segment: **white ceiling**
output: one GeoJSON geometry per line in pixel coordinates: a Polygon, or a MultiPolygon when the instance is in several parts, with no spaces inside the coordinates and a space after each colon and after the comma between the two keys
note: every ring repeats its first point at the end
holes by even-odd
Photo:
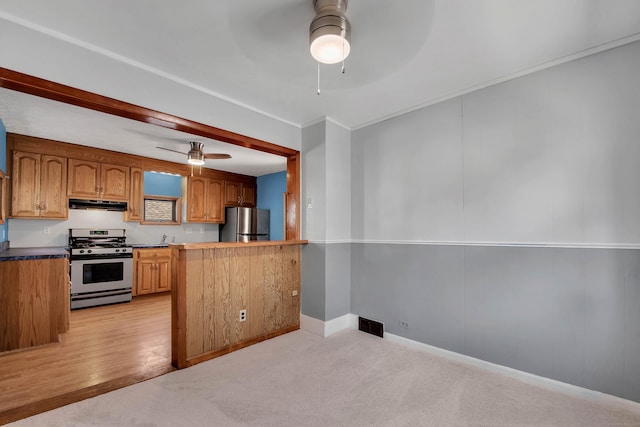
{"type": "MultiPolygon", "coordinates": [[[[341,74],[339,65],[321,65],[321,95],[316,95],[316,64],[308,53],[308,26],[314,15],[312,0],[229,1],[115,0],[3,0],[0,4],[0,18],[85,47],[172,78],[177,82],[201,89],[299,127],[324,117],[354,129],[442,100],[559,63],[640,39],[640,0],[349,0],[348,13],[352,26],[352,52],[346,63],[346,74],[341,74]]],[[[92,128],[78,130],[92,135],[76,135],[76,139],[95,141],[109,148],[133,152],[135,138],[164,138],[191,139],[186,135],[103,115],[91,118],[92,128]],[[120,130],[118,135],[103,135],[114,126],[120,130]]],[[[15,99],[2,92],[2,100],[9,98],[24,115],[12,114],[10,105],[1,106],[0,116],[10,132],[23,125],[34,133],[41,125],[30,114],[47,108],[47,102],[32,108],[30,100],[15,99]]],[[[208,151],[231,151],[230,147],[200,138],[208,151]]],[[[68,125],[58,139],[76,142],[63,134],[74,128],[68,125]]],[[[178,142],[167,140],[161,144],[171,148],[178,148],[178,142]]],[[[166,157],[155,152],[152,156],[180,162],[176,157],[166,157]]],[[[64,114],[84,114],[76,109],[70,107],[64,114]]]]}
{"type": "Polygon", "coordinates": [[[111,115],[18,92],[0,88],[0,117],[8,132],[33,136],[82,145],[95,147],[180,163],[186,163],[189,141],[204,142],[204,153],[226,153],[231,155],[232,159],[220,160],[206,160],[204,167],[254,176],[260,176],[286,170],[286,158],[210,139],[111,115]],[[183,152],[184,155],[156,148],[160,147],[183,152]]]}

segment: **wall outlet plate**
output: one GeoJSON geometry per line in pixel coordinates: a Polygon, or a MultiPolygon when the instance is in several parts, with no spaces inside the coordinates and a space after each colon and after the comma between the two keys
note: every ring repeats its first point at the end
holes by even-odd
{"type": "Polygon", "coordinates": [[[239,317],[239,321],[241,322],[245,322],[246,320],[246,309],[242,309],[244,310],[240,310],[239,317]]]}

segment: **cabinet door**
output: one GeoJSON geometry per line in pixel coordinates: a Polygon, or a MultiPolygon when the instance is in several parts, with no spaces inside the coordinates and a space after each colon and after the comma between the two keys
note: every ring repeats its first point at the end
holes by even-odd
{"type": "Polygon", "coordinates": [[[102,199],[109,200],[128,201],[129,195],[129,167],[125,166],[106,164],[101,164],[100,196],[102,199]]]}
{"type": "Polygon", "coordinates": [[[170,271],[170,257],[161,257],[156,259],[156,271],[155,269],[156,277],[156,284],[155,292],[163,292],[171,290],[170,271]]]}
{"type": "Polygon", "coordinates": [[[224,204],[228,206],[239,206],[240,199],[241,193],[241,183],[233,181],[225,181],[224,204]]]}
{"type": "Polygon", "coordinates": [[[142,221],[143,217],[142,214],[144,193],[144,174],[142,169],[131,167],[130,192],[128,204],[128,209],[124,215],[125,221],[142,221]]]}
{"type": "Polygon", "coordinates": [[[249,184],[243,183],[242,188],[241,205],[245,207],[256,207],[256,186],[249,184]]]}
{"type": "Polygon", "coordinates": [[[25,153],[14,151],[13,155],[12,188],[11,216],[16,217],[32,217],[39,216],[40,196],[40,174],[41,170],[40,163],[41,155],[32,153],[25,153]]]}
{"type": "Polygon", "coordinates": [[[149,294],[154,292],[155,261],[156,260],[150,259],[142,259],[137,261],[136,270],[136,283],[137,295],[149,294]]]}
{"type": "Polygon", "coordinates": [[[206,222],[207,220],[206,216],[208,207],[206,194],[207,196],[208,179],[203,177],[188,177],[187,184],[187,221],[196,222],[206,222]]]}
{"type": "Polygon", "coordinates": [[[67,172],[67,159],[62,157],[42,155],[41,162],[41,182],[40,197],[41,207],[40,216],[48,218],[68,218],[68,211],[66,194],[67,172]]]}
{"type": "Polygon", "coordinates": [[[68,186],[67,193],[69,197],[92,198],[99,197],[100,177],[100,164],[96,162],[85,161],[76,159],[69,159],[68,164],[68,186]]]}
{"type": "Polygon", "coordinates": [[[208,222],[223,223],[225,219],[224,216],[224,207],[223,198],[225,183],[223,180],[213,179],[209,179],[209,186],[207,195],[208,197],[208,214],[207,216],[208,222]]]}

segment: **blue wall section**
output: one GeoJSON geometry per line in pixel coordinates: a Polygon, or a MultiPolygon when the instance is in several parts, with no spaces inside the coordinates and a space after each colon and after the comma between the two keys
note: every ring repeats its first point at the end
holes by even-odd
{"type": "Polygon", "coordinates": [[[147,195],[166,196],[171,197],[181,197],[181,178],[180,176],[165,174],[154,172],[144,172],[144,194],[147,195]]]}
{"type": "Polygon", "coordinates": [[[257,177],[257,207],[263,209],[270,209],[270,240],[284,240],[284,194],[286,191],[286,171],[274,173],[257,177]]]}
{"type": "MultiPolygon", "coordinates": [[[[0,120],[0,169],[6,173],[6,129],[1,119],[0,120]]],[[[4,224],[0,225],[0,242],[8,241],[8,219],[4,224]]]]}

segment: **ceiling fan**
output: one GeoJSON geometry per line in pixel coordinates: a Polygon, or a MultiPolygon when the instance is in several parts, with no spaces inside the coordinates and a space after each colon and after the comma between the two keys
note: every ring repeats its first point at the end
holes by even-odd
{"type": "Polygon", "coordinates": [[[190,150],[186,153],[179,151],[163,147],[156,147],[156,148],[174,152],[187,155],[187,163],[194,165],[203,165],[206,159],[229,159],[232,157],[228,154],[222,153],[204,153],[203,148],[204,144],[202,142],[198,142],[190,141],[190,150]]]}

